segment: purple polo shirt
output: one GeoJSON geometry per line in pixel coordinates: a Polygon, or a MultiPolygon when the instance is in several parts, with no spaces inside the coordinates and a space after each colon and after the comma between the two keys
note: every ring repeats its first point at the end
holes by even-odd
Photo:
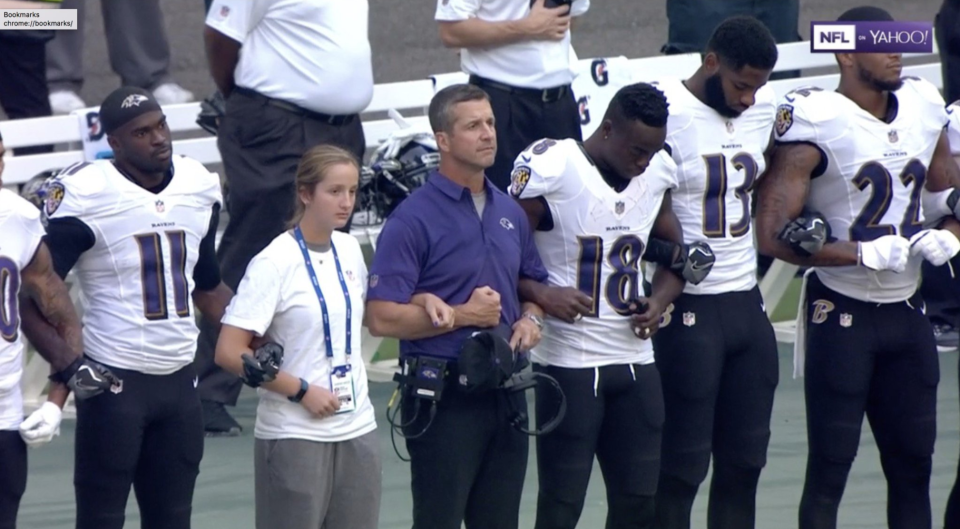
{"type": "MultiPolygon", "coordinates": [[[[415,293],[430,292],[452,306],[466,303],[475,288],[488,286],[500,294],[502,307],[501,322],[509,327],[521,317],[521,305],[517,292],[519,278],[530,278],[544,283],[548,276],[535,245],[525,212],[514,199],[485,181],[486,201],[481,218],[478,214],[469,190],[434,170],[425,184],[403,201],[387,220],[380,235],[370,271],[367,299],[407,303],[415,293]]],[[[459,354],[461,344],[477,327],[465,327],[431,338],[400,342],[400,356],[426,355],[453,358],[459,354]]]]}

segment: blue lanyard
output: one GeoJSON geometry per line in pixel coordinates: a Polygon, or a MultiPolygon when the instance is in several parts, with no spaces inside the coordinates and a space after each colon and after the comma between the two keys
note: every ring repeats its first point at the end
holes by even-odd
{"type": "MultiPolygon", "coordinates": [[[[331,335],[328,309],[307,249],[300,227],[296,226],[294,230],[295,237],[302,252],[306,268],[319,301],[321,307],[324,336],[327,357],[331,358],[334,356],[331,335]]],[[[331,239],[331,250],[333,255],[339,281],[344,295],[346,307],[346,355],[350,356],[352,347],[352,311],[349,291],[345,281],[339,261],[337,252],[331,239]]]]}

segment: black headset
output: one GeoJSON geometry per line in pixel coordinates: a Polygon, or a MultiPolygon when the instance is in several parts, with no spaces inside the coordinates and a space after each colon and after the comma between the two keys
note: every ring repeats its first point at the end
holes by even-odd
{"type": "Polygon", "coordinates": [[[501,387],[508,394],[508,404],[511,408],[510,422],[514,428],[525,434],[533,436],[545,435],[556,429],[565,417],[567,405],[565,394],[556,379],[547,374],[532,371],[513,374],[501,387]],[[552,386],[561,399],[556,415],[540,428],[531,430],[522,426],[528,419],[528,415],[524,412],[514,408],[514,403],[509,397],[518,394],[522,396],[523,392],[539,384],[539,380],[545,381],[552,386]]]}

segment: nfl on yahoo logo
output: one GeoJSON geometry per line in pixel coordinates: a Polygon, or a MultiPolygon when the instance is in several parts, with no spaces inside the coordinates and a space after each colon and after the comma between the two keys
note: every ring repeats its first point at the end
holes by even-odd
{"type": "Polygon", "coordinates": [[[932,22],[868,21],[870,22],[811,22],[811,35],[810,44],[812,53],[933,53],[934,39],[932,22]]]}

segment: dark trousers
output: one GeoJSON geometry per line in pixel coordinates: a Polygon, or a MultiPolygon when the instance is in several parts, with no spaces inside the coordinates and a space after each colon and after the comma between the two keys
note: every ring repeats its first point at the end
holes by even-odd
{"type": "MultiPolygon", "coordinates": [[[[293,214],[295,201],[295,175],[301,157],[308,149],[321,144],[336,144],[354,153],[361,161],[365,148],[365,138],[359,116],[354,116],[346,123],[333,125],[309,115],[300,114],[270,104],[265,97],[237,89],[227,98],[225,114],[218,133],[218,146],[222,156],[227,182],[229,220],[217,252],[223,280],[231,289],[236,289],[250,260],[282,232],[293,214]]],[[[201,399],[235,406],[243,383],[238,377],[219,368],[213,359],[219,331],[210,324],[201,319],[197,353],[194,366],[200,378],[199,391],[201,399]]]]}
{"type": "MultiPolygon", "coordinates": [[[[641,365],[637,364],[575,369],[536,365],[535,369],[556,378],[567,398],[567,414],[555,431],[537,438],[539,488],[535,529],[575,529],[581,515],[595,456],[600,465],[606,489],[608,509],[606,529],[637,529],[653,527],[654,501],[658,478],[664,409],[660,377],[655,364],[641,365]]],[[[555,389],[537,387],[536,416],[540,424],[555,416],[557,409],[555,389]]]]}
{"type": "Polygon", "coordinates": [[[804,378],[808,444],[806,478],[799,511],[800,529],[832,529],[837,527],[837,515],[849,472],[857,453],[864,414],[868,419],[880,453],[881,465],[888,484],[887,522],[890,529],[930,529],[932,523],[929,491],[936,426],[937,386],[940,378],[938,354],[931,326],[922,309],[922,300],[918,294],[906,302],[877,305],[849,298],[829,289],[813,273],[807,283],[806,357],[804,378]]]}
{"type": "MultiPolygon", "coordinates": [[[[5,35],[0,36],[0,103],[9,119],[19,119],[52,116],[45,71],[47,38],[40,32],[4,31],[5,35]],[[29,35],[9,35],[9,34],[30,33],[29,35]]],[[[53,145],[25,147],[14,149],[15,156],[53,152],[53,145]]]]}
{"type": "Polygon", "coordinates": [[[0,459],[3,465],[0,475],[0,529],[15,529],[20,501],[25,491],[27,480],[27,446],[22,440],[17,430],[2,430],[0,434],[0,459]]]}
{"type": "Polygon", "coordinates": [[[124,382],[119,393],[106,392],[88,400],[77,401],[77,413],[74,480],[77,506],[77,529],[119,529],[124,526],[126,506],[132,484],[138,502],[142,528],[147,529],[189,529],[194,489],[204,448],[202,413],[194,382],[193,370],[189,366],[169,375],[149,375],[113,367],[109,368],[124,382]]]}
{"type": "Polygon", "coordinates": [[[509,187],[511,174],[517,156],[532,143],[542,138],[583,140],[579,110],[574,94],[569,86],[558,98],[548,97],[546,102],[541,91],[526,89],[517,89],[471,75],[470,83],[479,86],[488,94],[495,119],[495,126],[497,137],[497,150],[494,165],[486,170],[486,176],[496,187],[506,192],[509,187]]]}
{"type": "Polygon", "coordinates": [[[945,0],[935,18],[935,29],[941,61],[943,84],[943,92],[945,100],[949,104],[960,99],[960,3],[955,0],[945,0]]]}
{"type": "MultiPolygon", "coordinates": [[[[945,265],[937,267],[924,260],[922,267],[922,280],[920,288],[921,295],[926,305],[926,314],[933,323],[944,323],[956,326],[960,323],[960,278],[951,277],[950,266],[945,265]]],[[[950,262],[956,271],[960,265],[960,258],[956,258],[950,262]]]]}
{"type": "Polygon", "coordinates": [[[661,529],[689,529],[693,501],[713,459],[713,471],[708,503],[708,529],[750,529],[754,526],[757,483],[766,461],[774,394],[779,381],[778,350],[773,328],[763,309],[759,288],[747,291],[710,295],[682,294],[676,299],[661,328],[653,337],[656,361],[660,371],[664,393],[665,421],[662,441],[661,468],[656,500],[657,527],[661,529]]]}
{"type": "MultiPolygon", "coordinates": [[[[452,384],[448,384],[429,427],[421,437],[405,440],[411,461],[411,488],[413,500],[413,529],[460,529],[465,522],[466,529],[518,529],[520,503],[528,459],[529,437],[515,429],[508,422],[510,407],[503,392],[495,391],[474,395],[462,393],[452,384]]],[[[421,401],[419,414],[416,413],[416,399],[406,394],[401,405],[401,416],[404,424],[412,422],[403,432],[409,437],[418,434],[431,419],[426,401],[421,401]]],[[[514,409],[526,412],[526,401],[522,395],[513,395],[514,409]]],[[[456,374],[447,379],[455,382],[456,374]]]]}

